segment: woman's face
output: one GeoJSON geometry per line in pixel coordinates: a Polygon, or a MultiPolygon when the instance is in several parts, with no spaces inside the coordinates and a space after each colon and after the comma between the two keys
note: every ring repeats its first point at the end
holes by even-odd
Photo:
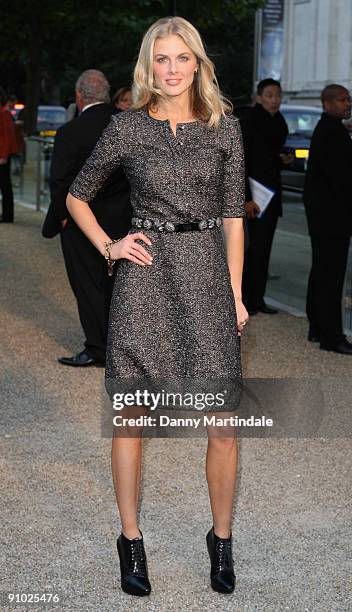
{"type": "Polygon", "coordinates": [[[153,73],[156,86],[160,89],[168,96],[178,96],[189,90],[193,83],[197,61],[196,57],[180,36],[176,35],[170,35],[164,38],[157,38],[154,45],[153,62],[153,73]]]}
{"type": "Polygon", "coordinates": [[[127,91],[120,96],[118,101],[116,103],[116,108],[117,108],[123,111],[127,110],[131,107],[132,101],[132,96],[131,91],[127,91]]]}

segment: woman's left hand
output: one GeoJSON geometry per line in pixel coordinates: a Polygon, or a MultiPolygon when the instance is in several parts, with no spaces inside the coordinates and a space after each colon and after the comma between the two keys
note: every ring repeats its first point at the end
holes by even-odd
{"type": "Polygon", "coordinates": [[[238,335],[241,336],[241,332],[242,332],[249,319],[249,316],[247,311],[242,301],[242,299],[236,298],[235,297],[236,311],[237,315],[237,319],[238,335]]]}

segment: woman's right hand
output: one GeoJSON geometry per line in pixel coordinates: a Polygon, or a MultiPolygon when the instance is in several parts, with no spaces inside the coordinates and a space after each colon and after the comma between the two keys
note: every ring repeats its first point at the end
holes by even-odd
{"type": "Polygon", "coordinates": [[[138,233],[129,234],[113,245],[110,250],[110,256],[112,260],[126,259],[142,266],[151,265],[153,258],[143,246],[137,243],[137,240],[141,240],[150,246],[152,244],[149,238],[141,232],[136,232],[138,233]]]}

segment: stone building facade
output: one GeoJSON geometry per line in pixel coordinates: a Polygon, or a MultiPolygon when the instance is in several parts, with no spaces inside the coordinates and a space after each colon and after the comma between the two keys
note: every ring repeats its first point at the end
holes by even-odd
{"type": "Polygon", "coordinates": [[[284,0],[284,41],[282,74],[281,81],[285,96],[285,102],[319,105],[319,95],[324,86],[335,81],[349,89],[352,85],[352,0],[284,0]]]}

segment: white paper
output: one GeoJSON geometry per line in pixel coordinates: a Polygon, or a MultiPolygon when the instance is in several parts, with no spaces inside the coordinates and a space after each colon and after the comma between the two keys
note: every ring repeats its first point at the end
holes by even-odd
{"type": "Polygon", "coordinates": [[[257,204],[260,209],[260,213],[256,217],[260,217],[266,209],[271,200],[274,196],[275,192],[249,176],[249,182],[252,195],[252,200],[257,204]]]}

